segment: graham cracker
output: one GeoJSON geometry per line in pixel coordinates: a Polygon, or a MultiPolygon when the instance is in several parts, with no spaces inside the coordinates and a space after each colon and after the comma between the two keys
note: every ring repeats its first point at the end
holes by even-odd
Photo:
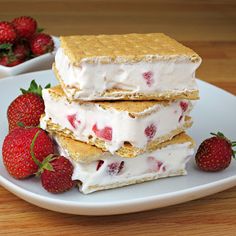
{"type": "MultiPolygon", "coordinates": [[[[183,128],[178,128],[165,135],[158,138],[149,142],[146,147],[142,149],[135,147],[133,147],[130,143],[126,143],[119,149],[115,152],[117,155],[126,158],[132,158],[137,156],[145,152],[152,152],[158,148],[159,148],[163,147],[163,143],[169,140],[169,141],[175,136],[181,133],[188,128],[192,127],[192,121],[190,117],[185,117],[185,122],[183,128]]],[[[61,125],[55,124],[49,119],[50,120],[44,120],[46,124],[46,129],[48,132],[58,134],[76,140],[76,137],[74,136],[72,131],[66,128],[64,129],[59,126],[61,125]]],[[[103,150],[104,151],[108,151],[107,147],[106,149],[105,141],[99,138],[94,135],[91,135],[90,140],[89,138],[88,144],[95,146],[103,150]]]]}
{"type": "MultiPolygon", "coordinates": [[[[67,151],[70,158],[77,162],[86,163],[91,163],[91,162],[103,159],[105,156],[110,157],[112,158],[112,154],[111,154],[100,149],[96,147],[73,139],[57,133],[51,133],[51,134],[56,140],[63,149],[67,151]]],[[[170,140],[169,140],[157,145],[155,150],[164,148],[170,145],[178,144],[189,143],[189,148],[193,148],[195,144],[192,138],[185,133],[184,132],[177,135],[170,140]]]]}
{"type": "Polygon", "coordinates": [[[133,33],[134,34],[112,35],[86,35],[64,36],[60,36],[61,46],[73,65],[80,66],[81,62],[84,62],[92,64],[100,63],[104,64],[115,63],[119,64],[126,63],[136,63],[141,61],[150,62],[174,59],[182,56],[186,57],[189,61],[194,62],[200,61],[201,59],[193,50],[185,46],[173,39],[162,33],[137,34],[133,33]]]}
{"type": "MultiPolygon", "coordinates": [[[[96,98],[96,102],[98,100],[137,100],[137,101],[141,100],[145,101],[150,100],[155,100],[159,101],[168,100],[173,100],[182,99],[195,100],[199,99],[199,90],[174,91],[165,91],[153,93],[148,93],[148,94],[140,92],[135,92],[135,94],[132,90],[128,90],[113,88],[114,89],[109,89],[104,92],[100,95],[100,98],[96,98]]],[[[59,74],[57,69],[56,68],[54,63],[52,67],[52,68],[56,77],[65,93],[69,101],[82,101],[82,100],[86,101],[87,99],[83,97],[77,98],[76,97],[76,93],[77,93],[81,90],[77,87],[73,87],[66,85],[59,74]]]]}
{"type": "MultiPolygon", "coordinates": [[[[156,105],[167,106],[172,102],[172,100],[166,101],[168,100],[158,101],[107,101],[83,101],[79,100],[77,101],[73,101],[75,102],[79,104],[95,104],[102,108],[106,110],[111,109],[113,109],[117,111],[124,111],[128,112],[131,117],[139,117],[147,115],[149,115],[159,109],[159,106],[156,105]]],[[[72,101],[68,100],[63,90],[60,85],[47,89],[53,99],[58,100],[62,98],[66,98],[69,103],[72,102],[72,101]]]]}

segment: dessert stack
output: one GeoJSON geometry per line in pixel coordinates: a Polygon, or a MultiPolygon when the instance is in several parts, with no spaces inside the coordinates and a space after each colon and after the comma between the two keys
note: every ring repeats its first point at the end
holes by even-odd
{"type": "Polygon", "coordinates": [[[195,72],[201,62],[201,58],[193,51],[167,36],[161,33],[152,33],[150,34],[101,35],[68,36],[61,37],[61,46],[57,52],[53,70],[60,84],[55,87],[43,90],[43,97],[45,104],[45,114],[41,119],[41,127],[49,132],[53,137],[58,145],[58,150],[60,154],[70,159],[74,166],[73,179],[79,181],[79,190],[85,194],[100,190],[114,188],[170,176],[186,175],[186,164],[194,151],[194,141],[184,131],[192,125],[190,113],[199,94],[195,79],[195,72]]]}

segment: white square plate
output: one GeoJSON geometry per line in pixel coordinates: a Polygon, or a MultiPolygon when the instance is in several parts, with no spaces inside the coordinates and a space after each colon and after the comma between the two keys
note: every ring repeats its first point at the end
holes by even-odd
{"type": "MultiPolygon", "coordinates": [[[[227,189],[236,185],[236,161],[232,160],[230,167],[223,171],[215,173],[208,173],[200,171],[196,168],[194,158],[189,162],[187,169],[188,171],[188,176],[173,177],[120,188],[93,193],[89,195],[82,195],[76,188],[71,191],[57,195],[48,193],[42,188],[39,180],[35,178],[20,181],[13,178],[6,172],[0,157],[0,184],[7,189],[24,200],[41,207],[60,212],[82,215],[109,215],[135,212],[167,206],[180,203],[199,198],[227,189]]],[[[196,141],[198,146],[202,140],[208,137],[210,132],[222,131],[225,135],[233,140],[236,140],[236,99],[233,95],[202,81],[198,81],[201,99],[197,104],[192,114],[194,121],[194,126],[188,132],[196,141]]],[[[43,86],[50,82],[53,85],[57,83],[51,70],[39,72],[31,73],[0,80],[0,89],[1,103],[0,108],[1,112],[0,129],[0,150],[3,141],[8,131],[6,113],[8,107],[12,100],[16,98],[20,93],[19,88],[27,88],[33,78],[43,86]]]]}

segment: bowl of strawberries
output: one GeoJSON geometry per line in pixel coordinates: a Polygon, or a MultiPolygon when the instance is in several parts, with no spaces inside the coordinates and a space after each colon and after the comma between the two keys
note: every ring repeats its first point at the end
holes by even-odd
{"type": "Polygon", "coordinates": [[[14,19],[10,22],[4,21],[0,21],[0,78],[6,77],[28,72],[43,70],[51,68],[52,64],[54,60],[56,50],[59,46],[59,39],[43,32],[43,29],[40,29],[36,20],[29,16],[22,16],[14,19]]]}

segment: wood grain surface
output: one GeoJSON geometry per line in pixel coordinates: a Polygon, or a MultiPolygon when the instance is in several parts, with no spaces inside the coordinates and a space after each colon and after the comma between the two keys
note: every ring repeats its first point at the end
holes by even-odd
{"type": "MultiPolygon", "coordinates": [[[[36,0],[0,0],[0,20],[8,20],[21,15],[30,15],[38,19],[40,26],[45,28],[48,33],[56,35],[87,34],[141,32],[164,32],[191,47],[202,56],[203,62],[197,73],[198,77],[230,92],[236,94],[236,0],[195,1],[181,0],[177,1],[173,0],[112,0],[60,0],[56,1],[36,0]]],[[[22,200],[0,187],[0,235],[222,235],[227,236],[236,235],[236,188],[232,188],[226,191],[201,199],[178,205],[146,212],[118,216],[94,217],[75,216],[48,211],[32,205],[22,200]]]]}

